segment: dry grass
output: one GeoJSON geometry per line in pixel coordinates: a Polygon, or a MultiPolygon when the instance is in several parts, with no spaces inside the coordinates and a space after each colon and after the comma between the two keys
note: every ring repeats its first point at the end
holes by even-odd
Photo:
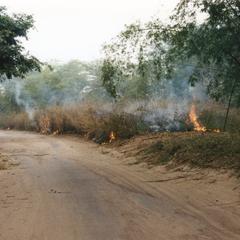
{"type": "Polygon", "coordinates": [[[80,105],[74,105],[66,107],[53,106],[46,109],[35,112],[34,118],[30,120],[26,113],[16,113],[6,116],[0,116],[0,127],[6,129],[32,130],[40,132],[44,134],[58,134],[71,133],[85,135],[97,142],[100,143],[108,141],[111,130],[116,134],[117,138],[122,139],[128,138],[146,131],[147,127],[140,117],[111,108],[107,109],[102,108],[98,105],[88,104],[82,104],[80,105]]]}
{"type": "MultiPolygon", "coordinates": [[[[0,115],[0,127],[6,129],[32,130],[40,132],[44,134],[58,134],[71,133],[83,135],[87,135],[91,139],[99,143],[108,141],[110,132],[112,131],[116,134],[118,139],[123,139],[130,138],[133,136],[149,132],[151,127],[146,124],[143,119],[143,115],[146,117],[148,113],[143,109],[136,108],[135,114],[125,112],[123,107],[116,105],[111,105],[107,106],[100,103],[85,103],[66,106],[53,106],[42,110],[36,111],[34,117],[30,120],[26,113],[13,113],[9,115],[0,115]]],[[[221,129],[223,125],[225,113],[225,107],[212,103],[205,104],[204,108],[197,108],[202,110],[198,111],[200,120],[207,129],[221,129]]],[[[240,132],[240,111],[237,109],[231,109],[227,130],[230,132],[240,132]]],[[[191,130],[193,127],[190,122],[187,122],[183,120],[178,122],[181,126],[182,131],[186,130],[191,130]]],[[[157,124],[161,125],[169,124],[168,120],[163,117],[157,124]]],[[[155,102],[155,107],[157,110],[161,103],[161,102],[155,102]]]]}
{"type": "Polygon", "coordinates": [[[0,115],[0,127],[4,129],[10,129],[27,130],[34,130],[34,126],[32,121],[30,120],[29,119],[28,114],[24,112],[20,112],[22,113],[14,113],[7,115],[0,115]]]}
{"type": "Polygon", "coordinates": [[[110,110],[102,110],[98,107],[88,106],[81,106],[79,107],[74,107],[70,108],[65,111],[65,131],[73,131],[73,132],[86,134],[90,139],[94,139],[96,142],[100,143],[108,140],[111,131],[113,131],[119,139],[129,138],[142,132],[147,128],[140,117],[135,116],[131,114],[126,113],[116,110],[108,111],[110,110]]]}
{"type": "Polygon", "coordinates": [[[207,132],[203,133],[193,132],[187,132],[183,133],[163,133],[154,135],[138,137],[120,148],[124,151],[130,153],[130,156],[137,156],[138,162],[147,162],[150,166],[166,164],[171,167],[174,167],[181,164],[188,164],[192,166],[206,168],[219,168],[234,169],[240,176],[240,134],[238,133],[233,134],[229,133],[217,133],[207,132]]]}
{"type": "MultiPolygon", "coordinates": [[[[227,168],[236,170],[240,174],[240,115],[238,109],[231,109],[227,132],[223,133],[205,132],[207,133],[187,132],[160,133],[148,136],[150,129],[143,120],[140,114],[133,114],[124,112],[119,106],[110,106],[106,107],[99,104],[86,103],[64,107],[57,106],[42,110],[37,111],[33,119],[29,120],[27,113],[12,114],[7,116],[0,116],[0,128],[6,128],[25,130],[32,130],[40,132],[44,134],[57,134],[72,133],[86,136],[98,143],[108,142],[110,134],[113,131],[118,139],[128,139],[134,136],[144,135],[130,141],[131,143],[124,146],[130,147],[126,151],[130,154],[137,155],[139,161],[144,161],[151,165],[160,164],[167,164],[173,166],[184,163],[194,166],[217,168],[227,168]]],[[[224,120],[225,110],[222,106],[214,104],[207,104],[205,108],[201,111],[200,120],[207,129],[212,129],[221,128],[224,120]]],[[[3,164],[0,168],[4,168],[3,164]]]]}
{"type": "MultiPolygon", "coordinates": [[[[209,103],[204,106],[204,107],[201,113],[200,118],[200,119],[203,124],[203,125],[207,127],[207,129],[222,129],[223,127],[224,122],[226,113],[226,106],[214,103],[209,103]]],[[[240,132],[240,110],[235,108],[231,108],[230,110],[228,122],[226,131],[230,132],[240,132]]]]}

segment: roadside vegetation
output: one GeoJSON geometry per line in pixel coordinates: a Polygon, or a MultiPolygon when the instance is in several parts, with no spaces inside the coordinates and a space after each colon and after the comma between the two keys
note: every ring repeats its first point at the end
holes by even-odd
{"type": "Polygon", "coordinates": [[[230,168],[239,171],[240,165],[240,84],[239,80],[240,70],[240,46],[239,42],[240,28],[240,5],[238,0],[225,1],[215,0],[181,0],[167,23],[163,23],[157,18],[145,23],[136,22],[129,25],[110,42],[103,47],[105,57],[98,61],[88,63],[75,60],[62,64],[55,62],[44,64],[32,56],[23,54],[24,49],[19,38],[26,38],[28,32],[33,26],[33,18],[27,15],[9,15],[5,8],[0,8],[1,35],[0,44],[0,74],[2,81],[0,87],[0,128],[5,129],[14,129],[36,131],[45,134],[60,134],[71,133],[86,137],[98,143],[107,143],[139,136],[138,149],[133,153],[138,155],[140,161],[144,160],[151,164],[168,164],[175,165],[187,163],[193,166],[220,168],[230,168]],[[150,137],[142,145],[141,140],[145,135],[150,137]]]}
{"type": "Polygon", "coordinates": [[[226,133],[206,133],[187,132],[183,133],[163,133],[153,134],[146,136],[140,136],[128,141],[124,141],[117,145],[119,151],[124,152],[129,157],[136,157],[137,159],[135,163],[147,163],[149,167],[153,167],[157,165],[165,165],[169,168],[174,168],[184,164],[193,167],[231,170],[236,173],[236,175],[240,176],[240,135],[236,133],[234,134],[226,133]]]}

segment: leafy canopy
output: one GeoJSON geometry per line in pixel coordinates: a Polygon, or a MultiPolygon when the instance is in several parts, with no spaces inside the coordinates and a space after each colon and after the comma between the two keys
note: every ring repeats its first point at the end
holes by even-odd
{"type": "Polygon", "coordinates": [[[177,7],[175,14],[172,18],[174,24],[168,29],[171,48],[169,52],[170,59],[184,59],[195,58],[197,61],[197,67],[191,79],[192,82],[200,80],[203,73],[207,74],[211,76],[208,88],[210,95],[217,99],[228,97],[234,86],[235,94],[235,99],[238,104],[240,104],[240,87],[239,83],[240,65],[240,2],[237,0],[181,0],[177,7]],[[203,22],[199,24],[199,16],[206,16],[203,22]]]}
{"type": "Polygon", "coordinates": [[[21,39],[23,38],[27,39],[28,31],[32,28],[34,23],[33,19],[31,15],[21,14],[14,14],[11,16],[7,13],[5,7],[0,7],[0,76],[9,78],[16,77],[22,77],[28,72],[32,70],[40,70],[40,62],[34,57],[24,52],[24,48],[22,44],[21,39]]]}
{"type": "Polygon", "coordinates": [[[208,92],[210,96],[217,100],[221,100],[225,101],[232,92],[234,92],[234,100],[236,104],[240,105],[240,85],[239,81],[240,69],[240,4],[239,0],[180,0],[168,24],[163,24],[159,19],[155,19],[144,24],[136,23],[126,26],[125,30],[118,35],[112,42],[105,46],[105,57],[108,67],[104,66],[102,70],[103,74],[103,84],[109,90],[115,89],[119,81],[125,81],[128,76],[139,75],[139,80],[147,82],[145,86],[150,84],[155,80],[160,82],[171,78],[176,75],[179,69],[190,65],[194,71],[189,76],[189,82],[193,84],[198,81],[203,81],[208,87],[208,92]],[[122,77],[114,78],[114,69],[121,73],[122,77]]]}

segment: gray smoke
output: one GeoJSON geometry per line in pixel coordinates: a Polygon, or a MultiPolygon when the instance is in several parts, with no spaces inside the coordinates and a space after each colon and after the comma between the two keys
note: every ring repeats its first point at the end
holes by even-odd
{"type": "Polygon", "coordinates": [[[96,114],[101,115],[115,111],[131,114],[140,117],[149,127],[153,132],[164,131],[177,131],[186,130],[186,119],[188,115],[190,107],[193,101],[198,102],[202,102],[207,101],[206,88],[202,83],[198,83],[193,87],[189,85],[188,80],[189,76],[192,72],[194,68],[184,68],[175,78],[162,80],[161,82],[155,81],[148,85],[148,93],[145,98],[136,99],[124,97],[117,103],[107,94],[105,89],[101,86],[100,81],[98,76],[89,71],[81,70],[81,72],[73,77],[69,74],[65,80],[64,75],[66,70],[60,73],[64,76],[60,78],[56,78],[57,75],[51,78],[51,81],[47,81],[50,73],[41,81],[34,79],[41,75],[34,75],[30,81],[25,79],[13,79],[10,83],[14,85],[13,91],[16,103],[28,113],[29,119],[34,119],[35,110],[52,106],[62,106],[67,107],[70,105],[78,104],[89,100],[94,103],[105,102],[99,108],[96,114]],[[77,79],[78,75],[81,75],[81,79],[77,79]]]}
{"type": "Polygon", "coordinates": [[[22,96],[24,86],[21,81],[22,80],[17,79],[16,81],[15,79],[15,98],[16,102],[19,106],[23,107],[25,111],[28,115],[29,119],[31,120],[33,119],[35,110],[34,109],[32,105],[33,100],[31,98],[27,98],[27,96],[23,97],[23,94],[22,96]]]}

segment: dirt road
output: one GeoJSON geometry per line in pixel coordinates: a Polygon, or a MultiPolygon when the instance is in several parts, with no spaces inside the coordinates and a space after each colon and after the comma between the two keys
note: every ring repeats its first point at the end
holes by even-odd
{"type": "Polygon", "coordinates": [[[219,240],[240,239],[240,208],[239,197],[236,182],[230,179],[225,187],[224,182],[210,183],[210,189],[205,182],[193,181],[165,182],[149,181],[151,177],[155,178],[156,174],[145,173],[123,163],[124,159],[119,155],[118,159],[110,154],[103,154],[96,145],[71,137],[52,137],[29,133],[10,131],[0,131],[0,152],[9,157],[12,164],[9,169],[0,171],[0,240],[129,240],[167,240],[174,239],[178,240],[213,239],[219,240]]]}

